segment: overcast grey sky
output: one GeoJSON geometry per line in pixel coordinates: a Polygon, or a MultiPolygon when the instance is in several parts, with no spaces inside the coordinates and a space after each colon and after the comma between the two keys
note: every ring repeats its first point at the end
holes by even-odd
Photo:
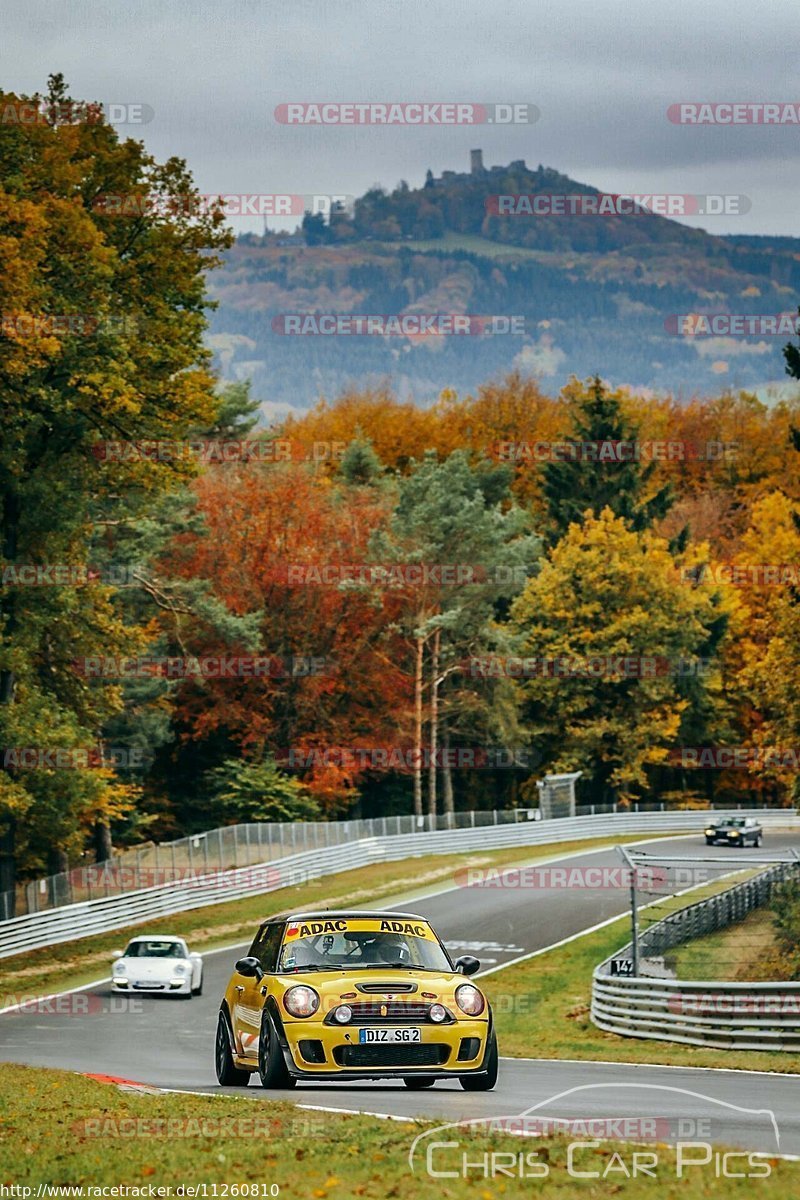
{"type": "Polygon", "coordinates": [[[187,158],[201,191],[232,193],[359,193],[372,184],[421,183],[426,169],[466,169],[470,148],[482,146],[487,165],[518,158],[559,168],[576,179],[610,191],[746,194],[753,203],[748,215],[698,221],[711,231],[797,235],[799,126],[684,127],[667,121],[667,106],[680,101],[797,101],[797,4],[791,0],[672,0],[667,4],[637,4],[627,0],[337,0],[236,0],[30,0],[5,10],[1,56],[3,88],[24,92],[42,90],[49,72],[63,71],[75,97],[150,105],[155,116],[144,128],[123,127],[161,158],[173,153],[187,158]],[[506,127],[300,127],[277,124],[273,109],[284,101],[528,101],[542,111],[537,124],[506,127]]]}

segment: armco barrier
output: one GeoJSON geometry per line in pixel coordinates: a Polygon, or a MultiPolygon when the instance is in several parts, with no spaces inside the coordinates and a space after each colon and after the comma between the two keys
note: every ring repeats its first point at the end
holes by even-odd
{"type": "MultiPolygon", "coordinates": [[[[591,1019],[600,1029],[623,1036],[660,1040],[727,1049],[800,1051],[800,982],[750,982],[682,980],[611,974],[611,958],[597,966],[592,979],[591,1019]]],[[[678,911],[656,923],[640,936],[640,952],[652,956],[716,928],[723,928],[767,901],[774,885],[797,874],[800,863],[775,864],[754,878],[678,911]]],[[[613,955],[614,960],[630,955],[630,944],[613,955]]]]}
{"type": "MultiPolygon", "coordinates": [[[[169,842],[147,844],[123,851],[100,863],[78,865],[67,871],[33,880],[17,889],[15,915],[22,915],[179,881],[183,878],[266,863],[305,851],[319,850],[365,838],[511,823],[539,817],[532,809],[465,811],[417,818],[411,814],[333,821],[267,822],[236,824],[197,833],[169,842]]],[[[7,893],[0,895],[0,919],[10,918],[10,898],[7,893]]]]}
{"type": "Polygon", "coordinates": [[[593,980],[591,1019],[600,1029],[624,1036],[730,1049],[800,1051],[800,983],[693,981],[601,976],[596,973],[593,980]]]}
{"type": "MultiPolygon", "coordinates": [[[[707,811],[678,811],[670,813],[624,813],[526,822],[477,828],[358,839],[352,842],[282,857],[280,861],[222,872],[19,917],[0,923],[0,958],[30,950],[119,929],[159,917],[263,893],[374,863],[428,855],[518,846],[533,846],[562,841],[601,837],[613,838],[631,833],[651,834],[700,830],[708,821],[707,811]]],[[[800,829],[800,818],[785,810],[768,810],[758,813],[763,827],[800,829]]]]}
{"type": "MultiPolygon", "coordinates": [[[[465,829],[539,819],[538,809],[467,810],[416,817],[410,814],[330,821],[266,822],[236,824],[192,834],[172,841],[146,844],[122,850],[106,861],[77,865],[68,870],[20,884],[14,894],[0,891],[0,920],[179,881],[183,878],[271,862],[286,856],[371,837],[465,829]]],[[[577,809],[575,815],[595,815],[617,813],[617,805],[592,805],[577,809]]],[[[644,801],[634,804],[633,812],[665,811],[664,801],[644,801]]]]}

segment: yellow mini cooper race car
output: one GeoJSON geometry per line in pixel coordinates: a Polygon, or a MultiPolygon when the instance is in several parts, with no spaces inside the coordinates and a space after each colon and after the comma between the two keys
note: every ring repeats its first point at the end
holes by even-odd
{"type": "Polygon", "coordinates": [[[299,1080],[402,1079],[409,1089],[426,1088],[440,1079],[456,1078],[466,1091],[485,1091],[495,1086],[498,1070],[498,1049],[491,1009],[482,991],[464,978],[478,970],[479,961],[467,955],[453,962],[427,920],[412,914],[326,910],[268,919],[260,928],[247,956],[239,960],[221,1003],[215,1043],[216,1074],[221,1086],[244,1086],[256,1070],[264,1088],[290,1088],[299,1080]]]}

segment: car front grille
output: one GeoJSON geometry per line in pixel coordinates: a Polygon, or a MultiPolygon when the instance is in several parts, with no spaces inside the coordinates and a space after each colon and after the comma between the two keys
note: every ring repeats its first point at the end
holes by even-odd
{"type": "MultiPolygon", "coordinates": [[[[452,1024],[454,1019],[450,1014],[444,1022],[431,1022],[430,1017],[430,1004],[415,1002],[370,1001],[372,1002],[349,1004],[353,1015],[348,1025],[377,1024],[436,1024],[445,1025],[452,1024]]],[[[335,1025],[339,1024],[330,1012],[325,1019],[325,1023],[335,1025]]]]}
{"type": "Polygon", "coordinates": [[[446,1062],[449,1055],[449,1046],[432,1043],[421,1043],[413,1044],[399,1043],[397,1044],[349,1045],[336,1047],[333,1052],[334,1058],[338,1065],[342,1067],[384,1068],[388,1069],[421,1066],[441,1066],[446,1062]]]}

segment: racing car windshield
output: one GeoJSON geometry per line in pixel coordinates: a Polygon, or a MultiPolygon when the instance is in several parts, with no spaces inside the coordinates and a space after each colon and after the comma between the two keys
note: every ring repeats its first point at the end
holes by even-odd
{"type": "Polygon", "coordinates": [[[169,941],[148,940],[130,942],[123,956],[127,958],[183,958],[184,954],[180,943],[169,941]]]}
{"type": "Polygon", "coordinates": [[[354,969],[407,968],[451,972],[453,967],[431,928],[425,922],[388,919],[326,919],[290,924],[285,933],[278,966],[279,971],[298,971],[318,969],[354,969]]]}

